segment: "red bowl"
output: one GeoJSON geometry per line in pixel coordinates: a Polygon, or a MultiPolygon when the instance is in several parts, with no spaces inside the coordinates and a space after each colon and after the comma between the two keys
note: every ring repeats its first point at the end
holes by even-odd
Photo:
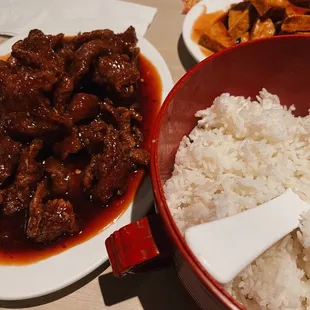
{"type": "Polygon", "coordinates": [[[116,232],[107,239],[106,244],[111,264],[115,274],[119,276],[129,272],[133,272],[142,268],[146,269],[150,267],[149,261],[154,267],[160,259],[164,263],[172,254],[178,270],[179,277],[202,309],[245,309],[230,296],[206,271],[187,246],[169,211],[164,194],[163,185],[170,176],[173,168],[175,154],[183,136],[187,134],[196,126],[197,120],[194,116],[196,111],[209,107],[217,96],[225,92],[235,95],[250,96],[254,98],[263,87],[270,92],[279,96],[282,104],[289,106],[294,104],[296,108],[295,114],[303,116],[307,114],[310,107],[310,36],[280,36],[271,38],[248,42],[217,53],[198,64],[181,78],[167,97],[159,113],[154,132],[154,141],[151,157],[151,173],[157,209],[160,219],[152,218],[145,218],[135,223],[129,225],[116,232]],[[162,227],[164,231],[157,231],[162,227]]]}

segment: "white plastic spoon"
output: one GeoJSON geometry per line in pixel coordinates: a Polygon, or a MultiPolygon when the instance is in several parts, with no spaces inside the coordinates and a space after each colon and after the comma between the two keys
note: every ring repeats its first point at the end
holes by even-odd
{"type": "Polygon", "coordinates": [[[298,227],[301,213],[310,209],[310,205],[305,202],[289,188],[284,194],[270,201],[255,208],[251,209],[230,217],[191,227],[185,231],[185,239],[191,250],[210,274],[219,282],[223,284],[228,283],[265,251],[279,240],[298,227]]]}

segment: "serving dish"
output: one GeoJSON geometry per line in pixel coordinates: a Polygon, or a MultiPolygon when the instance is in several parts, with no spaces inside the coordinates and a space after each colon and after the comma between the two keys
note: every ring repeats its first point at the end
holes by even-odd
{"type": "Polygon", "coordinates": [[[193,26],[197,18],[204,12],[205,8],[207,8],[207,13],[210,13],[222,10],[224,11],[228,9],[231,5],[237,2],[236,0],[204,0],[197,3],[186,15],[183,23],[182,32],[182,36],[186,47],[195,60],[199,62],[205,59],[206,55],[202,52],[200,47],[197,43],[192,40],[192,32],[193,26]]]}
{"type": "Polygon", "coordinates": [[[186,46],[195,59],[199,61],[223,49],[249,41],[264,38],[281,35],[308,35],[310,30],[309,26],[309,10],[307,2],[289,0],[269,1],[265,0],[259,1],[254,0],[248,1],[223,0],[218,1],[207,0],[201,1],[194,5],[185,18],[183,25],[183,38],[186,46]]]}
{"type": "MultiPolygon", "coordinates": [[[[17,266],[1,265],[0,268],[1,279],[6,279],[0,282],[0,299],[5,300],[15,300],[32,298],[47,294],[62,288],[78,280],[93,270],[107,260],[107,253],[104,247],[104,241],[113,231],[131,222],[132,217],[139,217],[146,213],[152,202],[153,197],[151,188],[148,181],[147,177],[141,187],[139,198],[135,202],[135,208],[131,202],[127,210],[105,230],[94,237],[83,243],[77,245],[59,254],[37,262],[32,264],[17,266]]],[[[143,54],[156,68],[160,76],[162,83],[162,98],[166,98],[165,97],[173,85],[172,79],[168,68],[164,60],[156,49],[147,40],[142,37],[138,37],[139,41],[138,46],[143,54]]],[[[26,37],[28,34],[22,34],[7,41],[0,46],[0,55],[5,55],[9,53],[13,44],[17,41],[26,37]]],[[[75,34],[67,31],[66,35],[70,36],[75,34]]],[[[55,33],[56,31],[50,32],[55,33]]]]}
{"type": "Polygon", "coordinates": [[[129,272],[135,272],[140,269],[154,268],[157,259],[158,265],[172,256],[181,280],[190,293],[202,309],[245,309],[228,294],[225,289],[210,276],[190,250],[177,227],[169,210],[164,194],[163,185],[171,174],[177,149],[183,136],[188,134],[196,124],[195,112],[209,107],[217,96],[223,93],[255,98],[256,94],[264,87],[270,92],[278,95],[283,105],[289,106],[293,104],[296,106],[295,116],[307,116],[310,105],[308,85],[310,78],[307,73],[310,68],[310,63],[307,51],[310,47],[310,39],[306,36],[299,35],[295,36],[281,36],[249,42],[218,52],[198,64],[181,78],[169,94],[160,111],[157,119],[153,138],[154,142],[151,155],[151,174],[158,214],[129,225],[112,235],[106,242],[114,273],[120,277],[129,272]],[[163,230],[158,233],[158,226],[163,230]]]}

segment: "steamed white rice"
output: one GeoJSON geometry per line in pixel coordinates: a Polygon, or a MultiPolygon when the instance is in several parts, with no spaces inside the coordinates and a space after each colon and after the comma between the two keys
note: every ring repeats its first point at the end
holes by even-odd
{"type": "MultiPolygon", "coordinates": [[[[280,104],[279,98],[263,89],[254,101],[225,93],[215,99],[212,107],[197,112],[196,117],[200,118],[197,125],[189,135],[184,137],[180,144],[175,160],[173,175],[166,183],[164,189],[171,212],[181,232],[191,226],[229,216],[257,206],[278,196],[289,188],[310,204],[310,116],[302,118],[293,116],[294,106],[288,109],[280,104]]],[[[301,220],[300,229],[288,235],[267,251],[239,275],[226,289],[248,309],[294,310],[303,309],[310,310],[310,211],[301,220]]]]}

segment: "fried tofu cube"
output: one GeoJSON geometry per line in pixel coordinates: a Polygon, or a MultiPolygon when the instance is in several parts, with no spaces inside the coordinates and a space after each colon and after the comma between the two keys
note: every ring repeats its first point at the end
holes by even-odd
{"type": "Polygon", "coordinates": [[[284,20],[284,21],[282,25],[281,30],[284,32],[292,33],[297,32],[305,32],[310,31],[310,15],[293,15],[288,17],[284,20]]]}
{"type": "Polygon", "coordinates": [[[245,33],[241,36],[240,41],[241,43],[246,42],[250,40],[250,34],[251,33],[247,32],[245,33]]]}
{"type": "Polygon", "coordinates": [[[295,15],[303,15],[308,14],[310,13],[310,9],[309,8],[305,8],[293,5],[294,4],[289,4],[286,8],[285,12],[287,17],[289,17],[295,15]]]}
{"type": "Polygon", "coordinates": [[[260,16],[264,16],[270,9],[279,8],[285,8],[288,4],[289,6],[289,1],[287,0],[250,0],[252,4],[256,9],[260,16]]]}
{"type": "Polygon", "coordinates": [[[270,18],[263,20],[258,19],[253,26],[251,33],[251,40],[270,37],[274,36],[276,30],[274,24],[270,18]]]}
{"type": "Polygon", "coordinates": [[[259,14],[261,16],[265,15],[270,9],[272,7],[268,4],[268,0],[251,0],[252,5],[253,5],[259,14]]]}
{"type": "Polygon", "coordinates": [[[250,25],[250,15],[249,8],[246,8],[244,11],[240,10],[231,9],[228,14],[228,29],[229,27],[228,33],[234,42],[238,39],[241,38],[242,35],[248,31],[249,31],[250,25]]]}
{"type": "Polygon", "coordinates": [[[234,43],[229,35],[228,36],[227,30],[224,24],[220,21],[216,23],[211,27],[212,28],[206,30],[201,36],[198,42],[200,45],[215,52],[219,51],[225,48],[231,47],[234,43]]]}

